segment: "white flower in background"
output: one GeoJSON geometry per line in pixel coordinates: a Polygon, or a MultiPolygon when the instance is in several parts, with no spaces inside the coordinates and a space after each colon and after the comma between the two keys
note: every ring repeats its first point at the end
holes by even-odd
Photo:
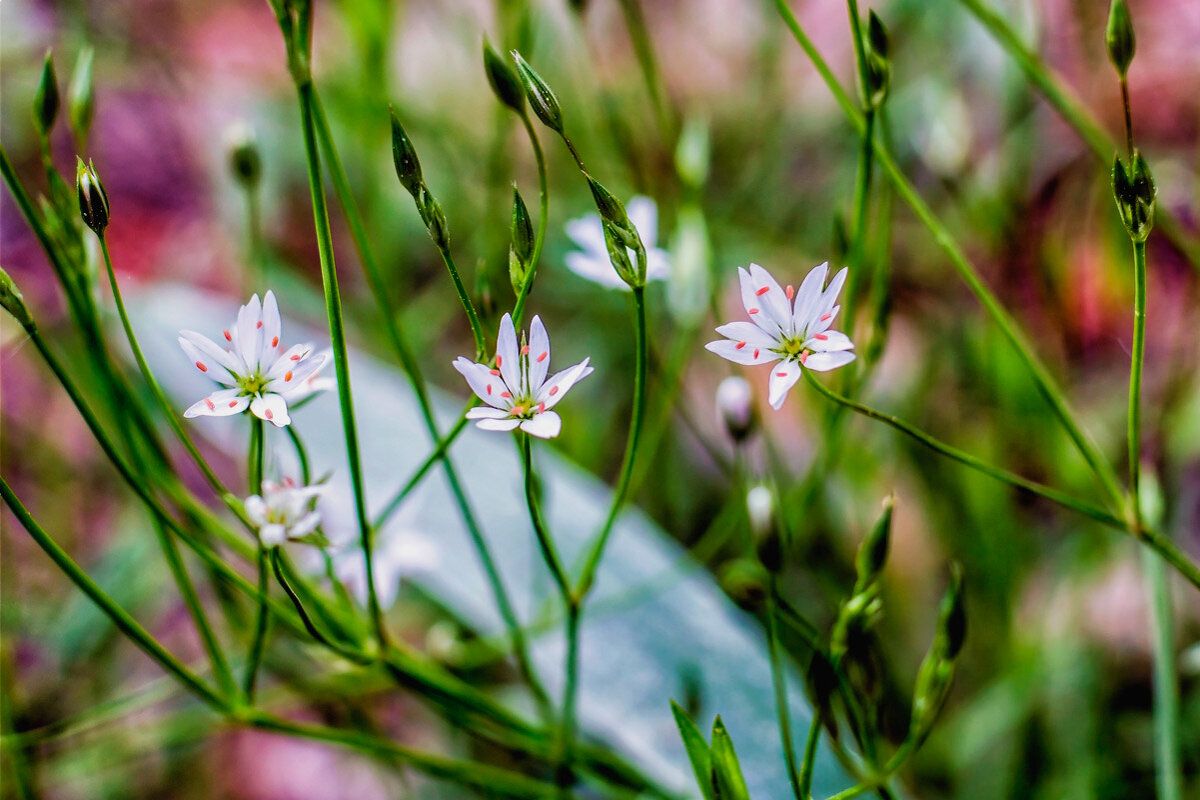
{"type": "Polygon", "coordinates": [[[753,393],[751,386],[745,379],[739,376],[732,376],[724,379],[718,387],[715,400],[718,420],[730,437],[736,442],[743,441],[755,428],[755,413],[753,393]]]}
{"type": "Polygon", "coordinates": [[[529,434],[543,438],[554,438],[561,431],[561,417],[551,410],[575,383],[593,372],[588,357],[576,365],[547,378],[550,356],[550,344],[545,328],[538,315],[532,319],[529,342],[519,347],[511,315],[505,314],[500,324],[494,368],[460,357],[452,364],[465,378],[473,391],[488,406],[472,408],[467,413],[467,418],[478,420],[477,426],[485,430],[510,431],[519,427],[529,434]]]}
{"type": "Polygon", "coordinates": [[[296,345],[280,352],[281,320],[273,291],[268,291],[261,305],[257,293],[239,311],[236,323],[223,331],[225,346],[219,346],[207,337],[189,330],[181,331],[180,345],[197,369],[224,386],[191,406],[184,413],[184,417],[233,415],[249,409],[254,415],[279,427],[290,424],[288,407],[314,392],[331,387],[332,380],[319,378],[318,373],[328,360],[328,353],[314,353],[311,344],[296,345]]]}
{"type": "MultiPolygon", "coordinates": [[[[590,213],[567,222],[566,233],[581,250],[568,253],[565,258],[566,266],[577,275],[606,287],[629,290],[629,286],[618,274],[610,261],[600,216],[596,213],[590,213]]],[[[636,196],[630,200],[626,207],[628,218],[637,230],[645,248],[647,257],[646,280],[666,280],[669,273],[669,257],[666,251],[657,247],[657,209],[653,199],[643,196],[636,196]]],[[[635,252],[629,249],[630,264],[637,264],[635,252]]]]}
{"type": "Polygon", "coordinates": [[[244,503],[246,514],[258,529],[260,541],[267,547],[281,545],[286,541],[300,539],[314,532],[321,523],[321,514],[315,507],[317,500],[324,491],[324,486],[299,486],[289,477],[280,482],[264,481],[262,485],[262,494],[249,496],[244,503]]]}
{"type": "MultiPolygon", "coordinates": [[[[372,564],[376,593],[381,607],[388,608],[395,604],[402,578],[436,569],[440,560],[437,548],[428,535],[414,528],[411,520],[404,521],[404,512],[400,511],[401,518],[385,531],[376,535],[372,564]]],[[[368,604],[365,562],[361,546],[356,536],[351,538],[334,554],[334,572],[350,594],[365,608],[368,604]]]]}
{"type": "Polygon", "coordinates": [[[780,408],[788,392],[800,377],[802,366],[814,371],[828,371],[854,361],[855,355],[849,351],[855,346],[844,333],[828,330],[841,307],[835,304],[848,270],[841,269],[824,289],[829,264],[823,263],[810,271],[797,292],[792,285],[783,289],[765,269],[753,263],[748,270],[739,268],[742,301],[753,322],[737,321],[718,327],[715,331],[728,339],[707,343],[706,349],[737,364],[750,365],[781,362],[772,368],[769,384],[769,402],[773,409],[780,408]]]}

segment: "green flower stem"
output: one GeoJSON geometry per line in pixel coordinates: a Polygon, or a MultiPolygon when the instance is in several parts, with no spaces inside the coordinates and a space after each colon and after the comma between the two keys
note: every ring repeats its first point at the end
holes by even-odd
{"type": "Polygon", "coordinates": [[[1169,539],[1157,531],[1144,527],[1140,532],[1132,528],[1128,521],[1104,509],[1073,497],[1061,491],[1027,479],[987,463],[976,457],[940,441],[908,423],[895,417],[876,410],[838,394],[827,388],[805,370],[804,374],[809,383],[827,398],[869,418],[882,422],[906,434],[933,450],[1003,482],[1045,498],[1116,529],[1129,533],[1156,551],[1196,587],[1200,590],[1200,568],[1169,539]]]}
{"type": "MultiPolygon", "coordinates": [[[[423,421],[433,441],[438,444],[434,459],[441,463],[455,501],[489,581],[493,595],[511,640],[518,671],[544,710],[549,711],[549,700],[533,669],[528,653],[528,646],[494,558],[472,510],[460,480],[446,449],[465,425],[465,419],[452,431],[443,447],[426,384],[411,347],[388,302],[386,284],[368,237],[361,213],[353,195],[319,96],[314,91],[313,107],[318,137],[328,168],[334,190],[346,219],[370,288],[390,339],[417,399],[423,421]]],[[[377,531],[416,483],[412,482],[377,517],[374,527],[377,531]]],[[[539,252],[545,229],[543,221],[535,253],[539,252]]],[[[543,177],[543,220],[545,213],[544,167],[538,167],[543,177]]],[[[422,470],[418,482],[426,473],[422,470]]]]}
{"type": "MultiPolygon", "coordinates": [[[[1067,433],[1104,488],[1114,508],[1124,507],[1125,499],[1113,468],[1076,421],[1065,397],[1045,366],[1034,352],[1015,321],[983,282],[978,272],[949,230],[920,196],[892,158],[885,142],[876,137],[872,144],[876,159],[901,197],[933,235],[936,242],[948,256],[953,266],[1014,348],[1067,433]]],[[[865,120],[804,31],[785,0],[775,0],[775,5],[799,44],[809,58],[854,127],[861,135],[865,133],[865,120]]]]}
{"type": "Polygon", "coordinates": [[[565,683],[563,693],[563,707],[560,739],[561,765],[557,780],[560,788],[568,786],[573,780],[574,765],[576,760],[576,708],[578,692],[579,660],[579,628],[582,609],[579,601],[573,597],[567,604],[566,615],[566,650],[565,683]]]}
{"type": "Polygon", "coordinates": [[[438,248],[439,252],[452,280],[468,318],[476,348],[477,360],[481,362],[486,359],[488,350],[485,336],[480,319],[474,305],[467,291],[450,250],[447,246],[438,248]]]}
{"type": "Polygon", "coordinates": [[[1181,731],[1179,681],[1175,665],[1175,640],[1173,628],[1173,612],[1170,585],[1163,561],[1154,554],[1146,554],[1143,565],[1150,596],[1153,623],[1154,683],[1154,725],[1157,795],[1162,800],[1183,800],[1183,770],[1180,751],[1183,739],[1181,731]]]}
{"type": "Polygon", "coordinates": [[[645,84],[651,100],[661,135],[668,140],[673,136],[673,128],[662,79],[642,10],[637,0],[619,0],[626,26],[628,30],[645,84]]]}
{"type": "Polygon", "coordinates": [[[369,611],[380,646],[386,645],[388,638],[383,612],[378,599],[374,578],[373,532],[368,516],[354,411],[342,309],[315,129],[314,88],[311,80],[297,84],[309,183],[327,313],[336,373],[338,394],[361,545],[364,555],[369,611]]]}
{"type": "Polygon", "coordinates": [[[537,494],[536,479],[532,464],[531,436],[522,433],[520,445],[523,469],[525,499],[533,528],[544,559],[566,604],[570,605],[573,599],[570,581],[554,543],[546,527],[540,511],[537,494]]]}
{"type": "MultiPolygon", "coordinates": [[[[659,452],[660,442],[668,430],[683,382],[682,378],[688,359],[693,352],[697,331],[695,327],[689,326],[678,331],[672,348],[667,356],[665,366],[655,368],[658,386],[656,393],[656,408],[652,411],[648,411],[642,446],[645,451],[653,454],[659,452]]],[[[634,470],[629,491],[635,495],[655,463],[654,458],[642,460],[634,470]]]]}
{"type": "Polygon", "coordinates": [[[539,220],[533,249],[528,270],[517,297],[512,315],[515,327],[520,328],[526,302],[533,283],[545,239],[548,220],[548,181],[544,155],[543,151],[527,110],[523,109],[520,116],[533,150],[539,179],[539,220]]]}
{"type": "Polygon", "coordinates": [[[582,600],[590,590],[599,564],[617,517],[625,501],[632,475],[645,412],[648,348],[644,287],[633,287],[632,292],[635,309],[635,374],[632,417],[620,475],[607,518],[586,560],[576,594],[582,600]]]}
{"type": "Polygon", "coordinates": [[[442,458],[458,436],[465,428],[468,422],[464,416],[460,415],[458,422],[443,438],[439,440],[436,447],[425,459],[413,474],[376,516],[373,525],[376,529],[381,529],[387,522],[408,496],[420,483],[432,467],[442,458]]]}
{"type": "Polygon", "coordinates": [[[298,459],[301,473],[301,481],[303,485],[309,485],[311,482],[311,470],[307,450],[294,425],[287,425],[285,429],[298,459]]]}
{"type": "MultiPolygon", "coordinates": [[[[258,604],[254,629],[243,681],[243,693],[247,703],[253,705],[257,674],[264,653],[269,624],[267,550],[262,541],[260,535],[256,533],[257,548],[258,604]]],[[[264,450],[264,422],[260,419],[251,415],[248,459],[247,457],[249,494],[258,494],[262,493],[264,450]]]]}
{"type": "Polygon", "coordinates": [[[807,735],[798,778],[798,796],[807,800],[811,797],[811,788],[821,728],[820,717],[814,708],[813,715],[807,735]]]}
{"type": "Polygon", "coordinates": [[[1129,507],[1131,523],[1137,531],[1143,526],[1140,501],[1141,429],[1141,388],[1144,358],[1147,274],[1145,242],[1133,242],[1135,282],[1134,331],[1130,376],[1128,406],[1128,428],[1127,432],[1130,488],[1129,497],[1129,507]]]}
{"type": "Polygon", "coordinates": [[[117,628],[162,667],[176,677],[199,697],[218,712],[230,709],[230,701],[192,672],[95,583],[77,563],[44,531],[17,497],[4,478],[0,475],[0,495],[37,545],[43,550],[80,590],[84,592],[109,618],[117,628]]]}
{"type": "Polygon", "coordinates": [[[341,655],[352,662],[362,665],[373,663],[372,659],[366,657],[361,653],[342,646],[328,638],[318,629],[310,616],[305,609],[301,599],[284,574],[278,547],[272,547],[269,552],[269,558],[272,569],[277,581],[292,603],[303,625],[313,639],[327,648],[341,655]]]}
{"type": "MultiPolygon", "coordinates": [[[[1106,169],[1111,165],[1112,154],[1120,147],[1065,84],[1045,64],[1040,57],[1026,46],[1005,18],[979,0],[956,0],[964,6],[1013,59],[1029,80],[1075,131],[1106,169]]],[[[1189,233],[1170,206],[1163,204],[1156,209],[1156,225],[1185,255],[1194,268],[1200,269],[1200,239],[1189,233]]]]}
{"type": "MultiPolygon", "coordinates": [[[[781,659],[776,607],[776,597],[778,593],[777,579],[772,575],[768,592],[766,611],[770,662],[780,736],[790,782],[796,800],[808,800],[810,793],[801,782],[801,775],[797,766],[788,708],[787,687],[781,659]]],[[[811,763],[815,754],[814,744],[812,757],[806,744],[805,763],[809,765],[808,774],[811,780],[811,763]]],[[[813,725],[819,732],[819,718],[814,709],[813,718],[813,725]]],[[[816,738],[810,728],[809,739],[816,738]]]]}

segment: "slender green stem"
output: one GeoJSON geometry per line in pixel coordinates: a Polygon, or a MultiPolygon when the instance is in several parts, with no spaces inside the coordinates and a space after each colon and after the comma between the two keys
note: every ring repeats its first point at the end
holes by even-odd
{"type": "Polygon", "coordinates": [[[301,599],[284,574],[278,547],[272,547],[269,552],[269,558],[272,569],[277,581],[292,603],[301,621],[312,638],[327,648],[358,664],[364,665],[372,663],[372,659],[366,657],[361,653],[342,646],[325,636],[317,627],[311,617],[307,612],[301,599]]]}
{"type": "MultiPolygon", "coordinates": [[[[997,325],[1030,372],[1039,390],[1105,490],[1114,508],[1122,508],[1125,499],[1114,469],[1079,425],[1064,395],[1045,366],[1034,352],[1015,321],[983,282],[978,272],[949,230],[922,198],[891,156],[886,142],[875,136],[872,143],[876,159],[898,193],[932,234],[936,242],[950,259],[952,265],[997,325]]],[[[865,120],[804,31],[785,0],[775,0],[775,5],[799,44],[811,60],[853,126],[860,135],[865,134],[865,120]]]]}
{"type": "Polygon", "coordinates": [[[645,412],[648,348],[644,287],[633,287],[632,292],[635,310],[635,373],[632,418],[619,478],[606,520],[587,558],[578,586],[577,596],[584,598],[590,589],[605,548],[618,515],[624,503],[632,475],[645,412]]]}
{"type": "Polygon", "coordinates": [[[566,655],[562,718],[560,739],[561,763],[557,781],[560,787],[567,787],[573,782],[574,766],[576,758],[576,737],[577,721],[576,708],[578,692],[579,666],[579,631],[582,608],[579,600],[572,598],[567,602],[566,619],[566,655]]]}
{"type": "Polygon", "coordinates": [[[867,108],[864,113],[865,127],[860,143],[854,198],[854,208],[852,225],[850,262],[853,272],[849,280],[849,290],[844,305],[847,309],[846,324],[848,331],[852,329],[858,303],[866,273],[866,253],[867,215],[874,158],[873,141],[876,113],[873,108],[867,108]]]}
{"type": "Polygon", "coordinates": [[[541,515],[537,493],[536,477],[533,471],[531,437],[527,434],[519,434],[522,457],[525,497],[529,515],[541,552],[565,603],[570,604],[572,600],[572,594],[570,581],[552,538],[541,515]]]}
{"type": "Polygon", "coordinates": [[[1121,75],[1119,80],[1124,112],[1124,128],[1126,137],[1127,155],[1132,160],[1134,153],[1132,118],[1128,83],[1125,75],[1121,75]]]}
{"type": "Polygon", "coordinates": [[[868,67],[861,25],[861,20],[857,0],[847,0],[847,8],[851,30],[852,39],[856,60],[857,74],[864,108],[869,107],[870,88],[868,80],[868,67]]]}
{"type": "Polygon", "coordinates": [[[1144,358],[1144,351],[1147,283],[1146,248],[1145,242],[1133,242],[1135,277],[1134,332],[1130,376],[1128,406],[1128,464],[1130,484],[1129,503],[1132,524],[1140,530],[1142,519],[1140,505],[1141,425],[1140,397],[1144,358]]]}
{"type": "Polygon", "coordinates": [[[337,380],[338,395],[361,546],[364,557],[369,609],[380,646],[385,645],[388,639],[383,612],[378,599],[374,578],[373,532],[368,516],[349,370],[349,362],[340,295],[315,129],[314,88],[309,81],[297,84],[309,183],[327,313],[337,380]]]}
{"type": "Polygon", "coordinates": [[[529,117],[528,111],[523,109],[520,116],[533,150],[539,179],[539,216],[538,227],[528,270],[516,299],[512,316],[516,327],[520,327],[525,305],[534,280],[545,239],[548,220],[548,180],[544,154],[535,130],[529,117]]]}
{"type": "Polygon", "coordinates": [[[303,485],[309,485],[311,482],[311,470],[307,450],[294,425],[287,425],[285,429],[298,459],[301,473],[301,481],[303,485]]]}
{"type": "Polygon", "coordinates": [[[186,667],[91,579],[86,573],[40,526],[14,493],[4,478],[0,475],[0,495],[37,545],[44,551],[78,588],[88,596],[114,624],[124,634],[162,667],[175,676],[199,697],[216,710],[223,711],[229,708],[229,701],[186,667]]]}
{"type": "Polygon", "coordinates": [[[1142,561],[1149,590],[1153,628],[1154,678],[1154,715],[1155,751],[1158,797],[1162,800],[1183,800],[1182,780],[1180,706],[1179,681],[1175,665],[1176,658],[1173,625],[1173,612],[1170,585],[1163,561],[1156,554],[1147,553],[1142,561]]]}
{"type": "Polygon", "coordinates": [[[434,450],[429,454],[412,475],[377,515],[373,523],[375,529],[381,529],[412,492],[421,482],[429,471],[444,455],[466,426],[468,422],[465,416],[461,416],[456,424],[437,444],[434,450]]]}
{"type": "MultiPolygon", "coordinates": [[[[267,565],[267,550],[260,535],[256,533],[257,547],[258,605],[253,633],[243,681],[243,692],[247,703],[253,705],[257,674],[264,653],[269,624],[267,565]]],[[[263,492],[264,426],[263,420],[252,416],[251,422],[247,463],[249,492],[254,495],[263,492]]]]}
{"type": "Polygon", "coordinates": [[[487,350],[486,339],[479,316],[467,291],[448,246],[439,249],[440,254],[454,284],[461,301],[467,314],[475,343],[477,360],[482,361],[486,358],[487,350]]]}
{"type": "MultiPolygon", "coordinates": [[[[769,654],[778,723],[789,778],[796,800],[808,800],[810,794],[804,788],[797,765],[792,735],[788,703],[786,680],[781,658],[776,613],[777,580],[772,576],[767,601],[767,621],[769,654]]],[[[813,723],[819,725],[818,718],[814,710],[813,723]]],[[[805,759],[810,761],[807,745],[805,759]]],[[[811,766],[808,774],[811,776],[811,766]]]]}
{"type": "Polygon", "coordinates": [[[668,140],[673,134],[669,109],[667,103],[661,75],[641,7],[638,0],[618,0],[620,4],[644,81],[652,103],[661,135],[668,140]]]}

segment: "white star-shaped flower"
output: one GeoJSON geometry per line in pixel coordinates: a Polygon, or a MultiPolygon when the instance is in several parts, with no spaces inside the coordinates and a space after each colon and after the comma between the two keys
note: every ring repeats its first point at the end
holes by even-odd
{"type": "Polygon", "coordinates": [[[720,326],[715,331],[728,339],[707,343],[706,349],[737,364],[750,365],[780,362],[772,371],[769,383],[769,403],[775,409],[780,408],[788,392],[800,377],[802,367],[817,371],[828,371],[852,362],[856,356],[849,351],[855,346],[844,333],[828,330],[841,307],[834,304],[846,278],[847,269],[840,270],[825,289],[829,263],[823,263],[810,271],[797,291],[790,285],[784,290],[762,266],[751,264],[749,270],[738,268],[742,301],[753,322],[739,321],[720,326]]]}
{"type": "Polygon", "coordinates": [[[283,544],[287,540],[299,539],[314,532],[321,523],[321,514],[315,507],[315,502],[325,490],[323,486],[299,486],[289,477],[278,483],[267,480],[262,483],[262,495],[252,495],[244,501],[245,514],[257,527],[263,545],[269,547],[283,544]]]}
{"type": "Polygon", "coordinates": [[[312,344],[295,345],[280,352],[281,321],[274,293],[268,290],[261,305],[257,293],[239,311],[236,323],[223,331],[225,346],[220,346],[201,334],[188,330],[181,331],[179,344],[198,370],[224,386],[191,406],[184,413],[184,417],[234,415],[249,409],[254,415],[279,427],[290,424],[288,406],[317,391],[329,388],[333,381],[319,377],[318,373],[328,360],[328,353],[313,353],[312,344]]]}
{"type": "MultiPolygon", "coordinates": [[[[615,288],[628,291],[630,287],[618,274],[610,261],[600,216],[596,212],[568,221],[565,232],[581,250],[569,252],[564,259],[567,267],[579,276],[609,288],[615,288]]],[[[647,257],[646,280],[666,280],[669,273],[669,257],[666,251],[657,247],[657,209],[654,201],[649,197],[637,196],[630,200],[626,207],[628,218],[637,230],[645,248],[647,257]]],[[[637,264],[635,252],[629,249],[630,264],[637,264]]]]}
{"type": "Polygon", "coordinates": [[[505,314],[500,324],[495,368],[460,357],[452,364],[464,377],[473,391],[488,406],[471,408],[466,414],[469,419],[478,420],[477,426],[485,430],[510,431],[519,427],[529,434],[543,438],[554,438],[561,430],[561,417],[551,410],[575,383],[593,372],[588,357],[574,366],[547,378],[550,356],[550,344],[545,328],[538,315],[532,319],[529,342],[519,347],[511,315],[505,314]]]}

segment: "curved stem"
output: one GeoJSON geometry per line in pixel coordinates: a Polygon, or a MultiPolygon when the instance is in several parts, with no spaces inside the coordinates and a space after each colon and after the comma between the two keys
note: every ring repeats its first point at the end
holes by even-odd
{"type": "Polygon", "coordinates": [[[520,115],[534,152],[539,181],[539,216],[538,227],[528,270],[516,299],[512,316],[515,327],[520,328],[524,307],[533,283],[545,239],[548,220],[548,180],[544,154],[535,130],[529,117],[527,110],[522,110],[520,115]]]}
{"type": "MultiPolygon", "coordinates": [[[[772,575],[767,600],[767,620],[769,655],[780,736],[790,782],[796,800],[809,800],[809,791],[804,787],[797,765],[792,735],[788,703],[786,680],[781,660],[776,613],[777,579],[772,575]]],[[[809,765],[813,759],[806,744],[804,764],[809,765]]],[[[819,728],[819,719],[814,709],[813,718],[813,725],[819,728]]],[[[814,738],[811,728],[809,738],[814,738]]],[[[811,777],[811,765],[807,773],[811,777]]]]}
{"type": "Polygon", "coordinates": [[[327,648],[360,665],[371,664],[372,660],[361,653],[342,646],[325,636],[317,627],[304,607],[302,600],[286,578],[282,566],[278,547],[272,547],[269,552],[269,558],[272,569],[277,581],[292,603],[301,621],[312,638],[327,648]]]}

